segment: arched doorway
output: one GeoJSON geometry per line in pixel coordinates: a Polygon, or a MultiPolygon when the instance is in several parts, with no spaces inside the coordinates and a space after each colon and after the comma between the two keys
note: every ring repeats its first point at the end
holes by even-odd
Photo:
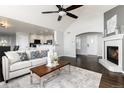
{"type": "Polygon", "coordinates": [[[98,32],[86,32],[88,33],[84,33],[77,35],[76,36],[76,55],[92,55],[101,56],[102,54],[102,37],[103,37],[102,33],[98,32]]]}

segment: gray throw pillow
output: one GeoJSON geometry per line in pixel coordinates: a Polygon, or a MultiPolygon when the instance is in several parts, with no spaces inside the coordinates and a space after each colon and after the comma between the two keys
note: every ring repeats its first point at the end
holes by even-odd
{"type": "Polygon", "coordinates": [[[49,56],[48,55],[48,50],[42,50],[40,54],[40,58],[45,57],[49,56]]]}
{"type": "Polygon", "coordinates": [[[29,60],[28,56],[27,56],[26,52],[21,52],[19,53],[18,53],[20,57],[20,60],[23,61],[29,60]]]}
{"type": "Polygon", "coordinates": [[[31,59],[41,58],[40,57],[40,52],[38,51],[32,51],[31,54],[31,59]]]}

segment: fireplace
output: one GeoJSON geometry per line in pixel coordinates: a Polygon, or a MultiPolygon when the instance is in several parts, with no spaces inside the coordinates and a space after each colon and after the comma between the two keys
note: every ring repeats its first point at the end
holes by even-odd
{"type": "Polygon", "coordinates": [[[101,64],[110,71],[115,72],[120,72],[124,73],[124,43],[123,45],[124,41],[124,34],[117,34],[119,35],[114,35],[106,37],[103,38],[103,49],[102,47],[103,51],[102,56],[104,58],[100,59],[99,58],[99,63],[101,64]]]}
{"type": "Polygon", "coordinates": [[[116,46],[107,46],[107,60],[108,60],[113,63],[117,65],[118,65],[118,47],[116,46]]]}

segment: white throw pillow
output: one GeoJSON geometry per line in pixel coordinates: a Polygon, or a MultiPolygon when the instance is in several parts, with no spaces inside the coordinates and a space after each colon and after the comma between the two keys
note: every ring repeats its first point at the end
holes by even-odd
{"type": "Polygon", "coordinates": [[[9,60],[11,65],[12,64],[13,64],[19,61],[20,61],[20,57],[18,53],[14,51],[8,51],[10,52],[5,52],[5,54],[9,60]]]}
{"type": "Polygon", "coordinates": [[[26,53],[29,59],[31,59],[31,50],[26,50],[26,53]]]}

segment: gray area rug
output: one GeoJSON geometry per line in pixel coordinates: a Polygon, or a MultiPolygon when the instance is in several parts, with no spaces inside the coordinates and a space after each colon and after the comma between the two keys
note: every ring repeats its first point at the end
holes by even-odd
{"type": "MultiPolygon", "coordinates": [[[[98,88],[99,86],[102,75],[102,74],[91,71],[84,69],[72,66],[71,67],[71,71],[69,74],[68,67],[67,65],[66,67],[62,68],[61,72],[56,77],[52,78],[49,82],[45,83],[45,88],[98,88]]],[[[6,84],[3,82],[0,83],[0,87],[3,88],[38,88],[40,87],[38,83],[39,83],[39,77],[38,77],[35,75],[33,75],[33,84],[30,83],[30,75],[27,75],[16,79],[14,79],[10,81],[6,84]]],[[[54,72],[43,77],[42,80],[43,81],[48,78],[52,76],[54,73],[54,75],[58,73],[58,71],[57,71],[55,72],[54,72]]],[[[41,87],[42,89],[42,86],[41,87]]]]}

